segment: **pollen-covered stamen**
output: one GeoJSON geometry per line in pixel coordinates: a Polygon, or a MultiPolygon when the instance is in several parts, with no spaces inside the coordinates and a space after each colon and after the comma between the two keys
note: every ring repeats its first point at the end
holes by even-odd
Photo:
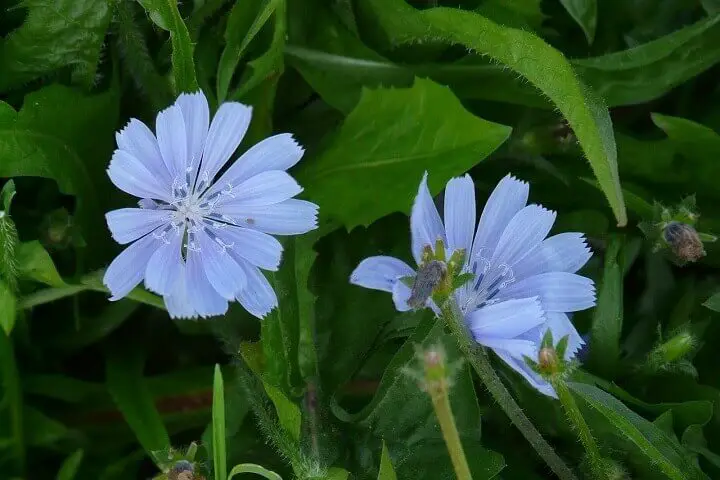
{"type": "Polygon", "coordinates": [[[165,244],[168,245],[171,243],[169,239],[168,240],[167,235],[173,227],[172,223],[171,225],[166,226],[162,231],[158,233],[157,231],[153,232],[152,233],[153,238],[154,238],[161,241],[165,244]]]}

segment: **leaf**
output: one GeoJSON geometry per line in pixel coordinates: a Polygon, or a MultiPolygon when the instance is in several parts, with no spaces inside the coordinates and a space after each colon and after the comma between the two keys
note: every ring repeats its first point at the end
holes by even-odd
{"type": "Polygon", "coordinates": [[[612,125],[608,111],[600,98],[580,81],[567,59],[557,50],[532,33],[500,26],[475,13],[449,8],[435,8],[419,12],[401,0],[371,0],[360,4],[363,10],[372,8],[372,13],[395,46],[414,42],[443,40],[449,44],[458,44],[504,65],[529,81],[554,103],[572,128],[611,207],[620,227],[628,222],[617,169],[617,153],[612,125]]]}
{"type": "Polygon", "coordinates": [[[486,121],[467,112],[449,90],[428,80],[417,78],[412,88],[363,90],[360,100],[333,138],[329,145],[314,162],[306,162],[299,170],[297,176],[311,200],[318,204],[325,217],[339,222],[348,229],[361,225],[367,225],[384,216],[397,211],[408,211],[424,171],[430,171],[429,182],[432,192],[437,193],[450,177],[461,174],[489,155],[506,140],[510,132],[509,127],[486,121]]]}
{"type": "Polygon", "coordinates": [[[17,246],[17,257],[20,277],[27,280],[32,280],[53,287],[63,287],[67,285],[59,274],[51,257],[38,240],[28,242],[24,242],[17,246]]]}
{"type": "Polygon", "coordinates": [[[640,452],[654,471],[660,471],[669,478],[676,480],[686,480],[703,477],[699,469],[690,462],[685,451],[680,446],[654,425],[633,412],[612,396],[590,385],[570,382],[568,386],[582,401],[587,408],[599,414],[612,428],[615,435],[622,438],[627,445],[632,445],[634,451],[640,452]]]}
{"type": "Polygon", "coordinates": [[[0,424],[0,432],[11,439],[10,448],[13,461],[18,472],[23,472],[25,463],[26,441],[24,428],[25,422],[25,413],[17,363],[11,338],[4,329],[0,329],[0,384],[2,388],[2,401],[4,408],[0,409],[0,414],[5,418],[0,424]]]}
{"type": "Polygon", "coordinates": [[[616,370],[620,355],[620,336],[622,331],[623,317],[623,269],[619,262],[621,251],[624,245],[622,237],[613,236],[605,256],[605,264],[604,271],[593,316],[590,346],[590,362],[594,369],[603,372],[605,376],[612,378],[616,370]]]}
{"type": "Polygon", "coordinates": [[[263,2],[253,1],[236,2],[229,15],[224,37],[226,44],[219,61],[217,79],[217,90],[218,102],[221,103],[226,99],[232,78],[239,63],[251,42],[267,22],[282,0],[264,0],[263,2]],[[252,15],[257,11],[254,19],[250,22],[252,15]]]}
{"type": "Polygon", "coordinates": [[[96,72],[105,36],[111,17],[111,2],[107,0],[24,0],[22,4],[28,8],[28,13],[24,23],[18,28],[10,33],[0,45],[0,71],[4,72],[0,78],[0,92],[19,87],[26,83],[68,67],[72,70],[74,82],[89,88],[93,86],[96,80],[96,72]]]}
{"type": "Polygon", "coordinates": [[[379,471],[378,475],[377,480],[398,480],[388,451],[384,441],[383,440],[382,448],[382,452],[379,471]]]}
{"type": "Polygon", "coordinates": [[[596,0],[560,0],[561,3],[566,10],[582,29],[587,39],[588,44],[592,44],[595,36],[597,21],[597,5],[596,0]]]}
{"type": "MultiPolygon", "coordinates": [[[[463,359],[452,337],[444,332],[440,322],[428,314],[392,359],[385,371],[372,401],[357,413],[349,414],[336,404],[333,411],[341,420],[362,428],[379,441],[383,438],[391,455],[396,459],[395,470],[400,480],[422,478],[452,478],[453,471],[429,396],[420,390],[416,380],[405,372],[417,368],[416,349],[440,344],[444,347],[448,366],[463,359]]],[[[492,478],[502,470],[504,463],[502,456],[479,445],[480,414],[471,375],[467,366],[462,366],[455,375],[450,399],[455,417],[462,420],[457,425],[474,479],[492,478]]]]}
{"type": "Polygon", "coordinates": [[[143,376],[144,356],[138,348],[129,349],[117,346],[107,354],[106,363],[106,380],[108,390],[113,400],[146,452],[158,466],[163,465],[159,453],[169,451],[170,445],[169,435],[156,408],[151,394],[143,376]]]}
{"type": "Polygon", "coordinates": [[[227,480],[231,480],[234,476],[243,473],[252,473],[257,475],[263,477],[268,480],[282,480],[282,477],[276,473],[256,464],[245,463],[245,464],[236,465],[230,472],[227,480]]]}
{"type": "Polygon", "coordinates": [[[714,294],[703,303],[702,305],[711,310],[718,312],[720,312],[720,292],[714,294]]]}
{"type": "Polygon", "coordinates": [[[15,296],[13,292],[5,282],[0,279],[0,326],[6,335],[10,335],[14,327],[16,320],[16,316],[17,304],[15,296]]]}
{"type": "Polygon", "coordinates": [[[716,16],[698,22],[657,39],[627,50],[585,59],[576,59],[572,61],[573,69],[611,106],[641,104],[665,95],[673,88],[707,70],[720,60],[720,16],[716,16]]]}
{"type": "Polygon", "coordinates": [[[151,19],[156,25],[170,33],[172,48],[172,53],[171,57],[174,82],[174,88],[177,93],[197,91],[198,87],[193,56],[194,47],[187,28],[179,12],[177,0],[137,0],[148,13],[151,19]]]}
{"type": "Polygon", "coordinates": [[[227,478],[226,431],[225,414],[225,407],[224,388],[222,374],[220,366],[216,364],[214,372],[213,393],[212,423],[213,441],[213,453],[214,479],[222,480],[227,478]]]}
{"type": "Polygon", "coordinates": [[[56,480],[73,480],[75,479],[84,455],[84,449],[78,449],[64,460],[59,471],[57,475],[56,480]]]}
{"type": "Polygon", "coordinates": [[[11,179],[5,183],[0,191],[0,199],[2,202],[3,209],[5,214],[9,216],[12,201],[16,193],[16,189],[14,181],[11,179]]]}
{"type": "Polygon", "coordinates": [[[70,437],[74,435],[66,426],[32,407],[25,406],[23,410],[23,428],[25,432],[25,438],[26,446],[39,447],[51,447],[62,441],[66,440],[70,437]]]}

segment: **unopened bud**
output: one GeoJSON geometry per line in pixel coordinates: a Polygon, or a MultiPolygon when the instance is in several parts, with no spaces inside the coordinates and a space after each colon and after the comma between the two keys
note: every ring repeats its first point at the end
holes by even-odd
{"type": "Polygon", "coordinates": [[[441,346],[435,346],[422,352],[422,357],[424,376],[424,386],[427,391],[431,393],[434,391],[447,389],[448,381],[445,360],[446,355],[441,346]]]}
{"type": "Polygon", "coordinates": [[[195,472],[194,465],[190,462],[186,460],[178,460],[173,466],[168,473],[168,480],[195,480],[195,472]]]}
{"type": "Polygon", "coordinates": [[[702,242],[696,230],[691,226],[687,224],[679,222],[671,222],[665,226],[663,233],[663,238],[671,248],[673,252],[680,260],[685,261],[694,262],[706,255],[702,242]]]}
{"type": "Polygon", "coordinates": [[[672,362],[681,359],[691,352],[696,347],[696,341],[694,336],[689,332],[684,332],[679,333],[666,342],[660,345],[657,349],[665,362],[672,362]]]}
{"type": "Polygon", "coordinates": [[[539,369],[542,374],[551,375],[558,373],[560,370],[560,362],[556,350],[552,347],[545,347],[540,349],[538,356],[538,365],[539,369]]]}

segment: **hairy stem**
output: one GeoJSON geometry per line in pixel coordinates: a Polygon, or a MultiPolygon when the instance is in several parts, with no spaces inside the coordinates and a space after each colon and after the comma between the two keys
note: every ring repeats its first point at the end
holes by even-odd
{"type": "Polygon", "coordinates": [[[444,302],[441,315],[457,342],[459,347],[490,393],[512,422],[516,426],[538,454],[561,480],[570,480],[576,478],[574,474],[535,427],[515,401],[493,369],[486,352],[481,346],[473,342],[464,325],[463,317],[453,299],[444,302]]]}

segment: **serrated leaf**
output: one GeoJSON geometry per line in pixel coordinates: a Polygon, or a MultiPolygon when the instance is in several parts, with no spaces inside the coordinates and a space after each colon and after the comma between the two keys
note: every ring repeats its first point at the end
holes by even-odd
{"type": "Polygon", "coordinates": [[[596,0],[560,0],[561,3],[570,15],[582,29],[587,39],[588,44],[592,44],[594,39],[597,22],[597,5],[596,0]]]}
{"type": "Polygon", "coordinates": [[[450,90],[429,80],[417,78],[412,88],[364,90],[358,103],[333,138],[330,144],[315,161],[303,164],[297,174],[309,197],[319,205],[324,216],[340,223],[349,229],[359,225],[367,225],[390,213],[409,210],[424,171],[430,171],[429,182],[432,193],[437,193],[450,177],[461,174],[489,155],[507,139],[511,128],[478,118],[466,111],[450,90]]]}
{"type": "Polygon", "coordinates": [[[704,478],[700,469],[689,461],[687,452],[657,427],[632,411],[612,396],[590,385],[571,382],[567,384],[574,394],[581,399],[584,406],[594,412],[598,413],[611,428],[614,435],[622,438],[625,444],[633,446],[633,451],[640,452],[648,468],[652,467],[653,471],[660,471],[668,478],[675,480],[687,480],[704,478]]]}
{"type": "Polygon", "coordinates": [[[17,29],[10,33],[0,46],[0,69],[3,73],[0,77],[0,91],[4,91],[17,87],[43,76],[55,73],[62,68],[71,67],[75,81],[89,88],[94,84],[97,66],[105,36],[111,17],[111,0],[25,0],[22,5],[28,7],[28,13],[24,23],[17,29]]]}
{"type": "Polygon", "coordinates": [[[170,445],[169,435],[163,423],[144,378],[143,373],[145,361],[143,354],[138,348],[128,349],[121,346],[116,346],[108,354],[106,360],[106,381],[108,390],[118,408],[148,455],[158,466],[162,466],[162,461],[160,453],[169,451],[170,445]]]}
{"type": "Polygon", "coordinates": [[[617,169],[617,153],[612,125],[608,111],[600,97],[579,79],[568,60],[560,52],[529,32],[503,27],[475,13],[449,8],[436,8],[420,11],[416,10],[401,0],[373,0],[360,3],[362,10],[370,10],[369,15],[374,16],[394,46],[422,41],[443,41],[449,44],[459,44],[506,66],[538,88],[555,104],[572,128],[609,203],[620,226],[624,226],[628,221],[617,169]]]}
{"type": "Polygon", "coordinates": [[[178,9],[178,0],[137,0],[148,13],[152,21],[161,28],[169,32],[172,46],[172,69],[174,81],[174,88],[177,93],[198,91],[194,61],[194,46],[191,40],[188,29],[183,20],[178,9]]]}

